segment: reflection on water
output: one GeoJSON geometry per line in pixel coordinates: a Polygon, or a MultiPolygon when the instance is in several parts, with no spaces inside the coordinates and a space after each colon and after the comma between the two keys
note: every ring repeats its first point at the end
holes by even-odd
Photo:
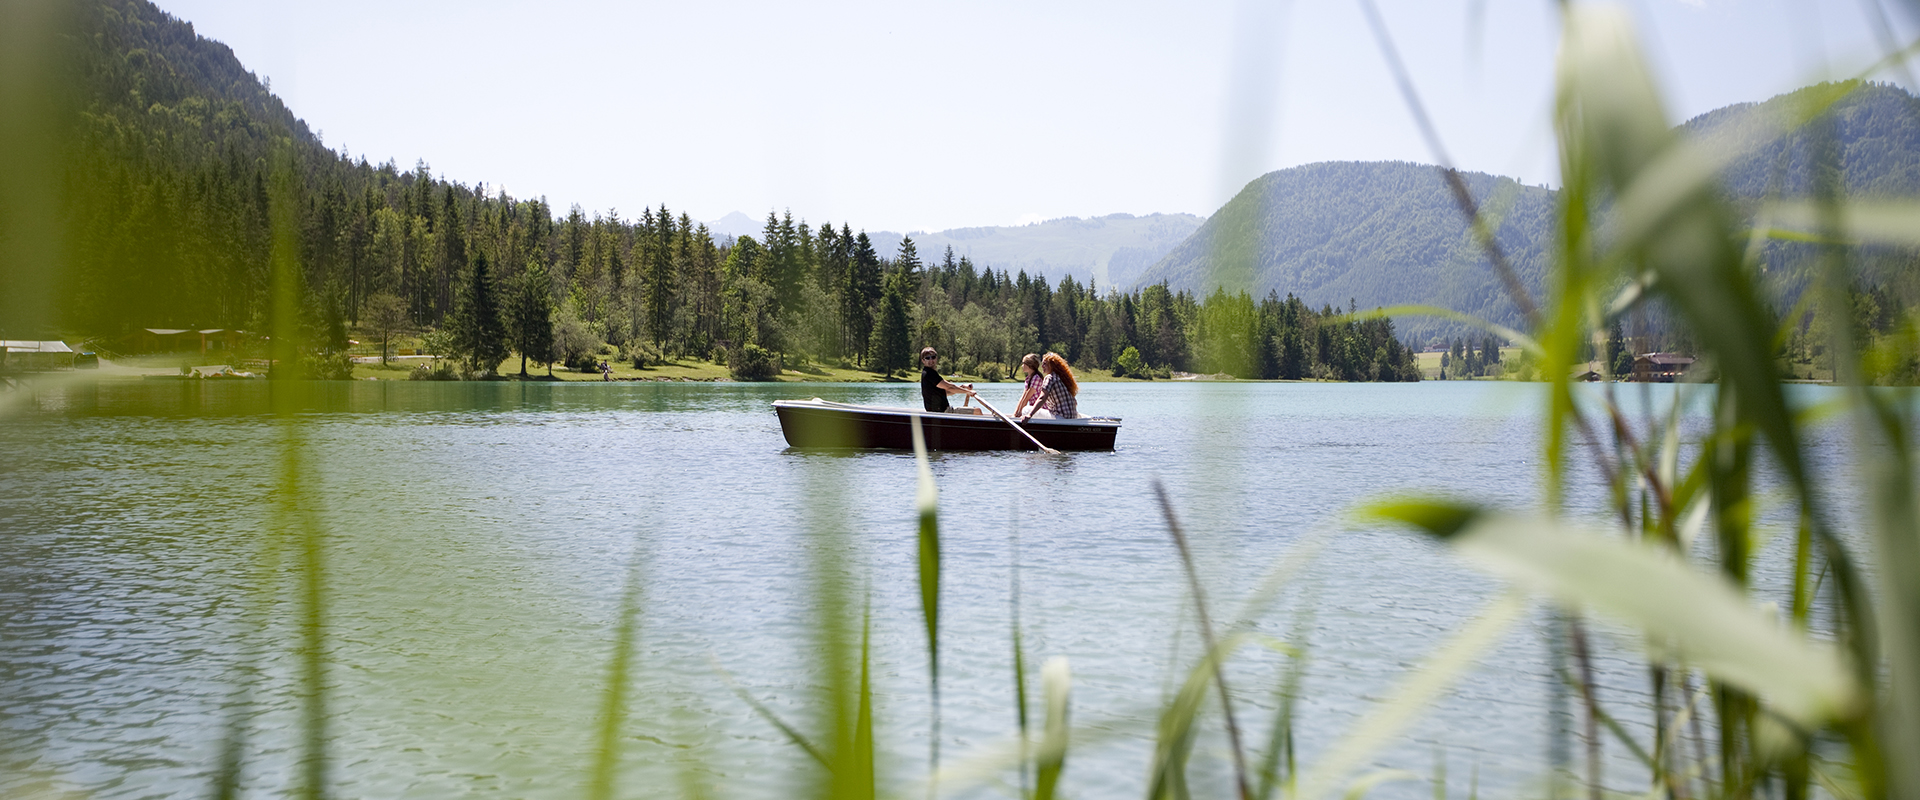
{"type": "MultiPolygon", "coordinates": [[[[837,522],[872,598],[885,782],[921,776],[927,749],[925,666],[915,574],[914,469],[910,454],[788,451],[769,403],[787,397],[912,406],[914,385],[104,382],[35,388],[0,430],[0,795],[42,785],[105,797],[203,793],[210,786],[222,727],[235,712],[247,723],[246,787],[263,793],[290,786],[298,769],[294,571],[271,514],[284,425],[297,424],[305,442],[304,502],[326,533],[331,758],[339,795],[575,796],[585,784],[622,582],[635,559],[647,583],[624,752],[630,788],[708,781],[730,795],[781,796],[807,768],[807,759],[727,691],[715,663],[786,718],[805,721],[818,675],[808,650],[810,519],[837,522]],[[264,635],[249,631],[248,609],[265,612],[264,635]]],[[[1301,536],[1338,528],[1345,508],[1384,491],[1432,489],[1515,507],[1534,502],[1539,386],[1432,383],[1415,385],[1088,384],[1081,400],[1090,412],[1126,417],[1116,452],[1045,457],[1026,453],[936,454],[944,541],[943,752],[962,754],[1014,731],[1008,597],[1016,536],[1029,665],[1056,654],[1072,659],[1076,720],[1117,736],[1072,756],[1065,781],[1080,797],[1141,793],[1156,706],[1194,653],[1192,625],[1181,621],[1185,585],[1146,487],[1161,478],[1179,503],[1221,618],[1301,536]]],[[[1308,763],[1445,634],[1489,600],[1495,587],[1427,542],[1394,532],[1339,533],[1305,579],[1256,629],[1286,637],[1304,604],[1314,607],[1299,754],[1308,763]]],[[[1507,640],[1378,763],[1428,774],[1441,747],[1462,793],[1472,764],[1490,794],[1515,794],[1543,772],[1546,682],[1536,621],[1507,640]]],[[[1248,650],[1232,680],[1257,731],[1269,720],[1276,659],[1248,650]]],[[[1627,699],[1643,692],[1645,673],[1617,641],[1600,658],[1602,691],[1627,699]]],[[[1195,774],[1223,774],[1222,744],[1207,739],[1198,750],[1195,774]]],[[[1642,786],[1626,757],[1614,753],[1616,789],[1642,786]]],[[[1425,786],[1382,787],[1389,796],[1426,796],[1425,786]]],[[[1833,467],[1840,448],[1826,441],[1815,449],[1833,467]]]]}

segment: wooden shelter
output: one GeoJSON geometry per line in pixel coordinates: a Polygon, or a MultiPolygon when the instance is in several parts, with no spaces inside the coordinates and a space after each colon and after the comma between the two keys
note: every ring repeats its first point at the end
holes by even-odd
{"type": "Polygon", "coordinates": [[[1656,353],[1637,355],[1633,363],[1632,380],[1638,382],[1665,382],[1669,383],[1684,379],[1697,359],[1691,356],[1669,353],[1656,353]]]}

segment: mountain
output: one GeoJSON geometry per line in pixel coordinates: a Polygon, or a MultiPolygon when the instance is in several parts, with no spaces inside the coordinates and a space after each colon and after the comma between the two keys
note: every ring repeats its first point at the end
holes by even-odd
{"type": "Polygon", "coordinates": [[[1734,148],[1752,151],[1730,163],[1722,179],[1727,192],[1737,203],[1749,207],[1772,192],[1784,197],[1806,198],[1812,194],[1810,164],[1820,132],[1816,125],[1785,133],[1790,122],[1805,108],[1850,87],[1852,91],[1834,103],[1830,112],[1832,131],[1845,177],[1847,195],[1857,197],[1920,197],[1920,100],[1893,84],[1825,84],[1812,86],[1759,103],[1736,104],[1708,112],[1685,122],[1680,129],[1711,149],[1721,151],[1734,148]]]}
{"type": "MultiPolygon", "coordinates": [[[[1407,162],[1327,162],[1280,170],[1252,181],[1186,240],[1138,277],[1136,285],[1169,282],[1173,288],[1204,292],[1223,284],[1265,295],[1270,291],[1294,294],[1311,305],[1374,307],[1416,302],[1438,305],[1512,324],[1519,317],[1435,167],[1407,162]]],[[[1498,241],[1524,283],[1536,291],[1546,265],[1554,192],[1483,173],[1462,173],[1466,183],[1496,227],[1498,241]]],[[[1453,325],[1426,318],[1402,320],[1402,333],[1416,342],[1453,325]]]]}
{"type": "MultiPolygon", "coordinates": [[[[1714,150],[1745,152],[1723,170],[1723,192],[1737,208],[1751,217],[1767,198],[1804,199],[1813,196],[1813,169],[1823,138],[1831,134],[1831,146],[1840,166],[1845,195],[1851,198],[1920,198],[1920,100],[1895,85],[1830,82],[1808,87],[1758,103],[1737,104],[1705,113],[1684,123],[1681,130],[1714,150]],[[1788,126],[1807,109],[1832,100],[1828,127],[1816,124],[1789,131],[1788,126]]],[[[1820,249],[1811,243],[1771,240],[1763,248],[1764,278],[1780,309],[1792,308],[1820,272],[1820,249]]],[[[1920,301],[1920,261],[1911,250],[1872,246],[1853,249],[1851,260],[1857,284],[1888,290],[1907,306],[1920,301]]]]}
{"type": "Polygon", "coordinates": [[[717,240],[730,240],[742,235],[758,236],[764,227],[763,223],[739,211],[734,211],[716,220],[706,222],[710,232],[717,240]]]}
{"type": "MultiPolygon", "coordinates": [[[[1188,214],[1153,214],[1142,216],[1118,213],[1094,218],[1065,217],[1021,226],[972,227],[910,234],[923,261],[934,262],[941,258],[946,248],[951,246],[956,257],[967,256],[977,265],[1046,277],[1055,282],[1070,275],[1080,282],[1097,281],[1100,286],[1131,285],[1135,276],[1188,238],[1203,223],[1201,218],[1188,214]]],[[[890,257],[897,251],[901,236],[892,232],[869,233],[878,252],[890,257]]]]}
{"type": "MultiPolygon", "coordinates": [[[[1434,166],[1402,162],[1329,162],[1278,170],[1256,179],[1205,222],[1194,235],[1121,289],[1166,281],[1173,289],[1205,292],[1218,285],[1295,294],[1312,305],[1375,307],[1409,303],[1438,305],[1508,325],[1519,325],[1519,316],[1434,166]]],[[[1736,206],[1751,214],[1772,189],[1785,198],[1808,195],[1816,130],[1810,126],[1784,136],[1785,126],[1809,104],[1851,88],[1833,107],[1831,132],[1843,167],[1847,194],[1856,197],[1920,197],[1920,100],[1898,87],[1878,84],[1821,84],[1757,103],[1732,105],[1703,114],[1681,125],[1680,132],[1714,149],[1751,150],[1728,165],[1723,191],[1736,206]]],[[[1523,284],[1538,298],[1548,263],[1555,191],[1481,173],[1462,173],[1472,193],[1498,228],[1498,239],[1523,284]]],[[[1783,308],[1791,305],[1805,286],[1814,256],[1810,245],[1772,241],[1765,250],[1770,276],[1783,308]]],[[[1909,257],[1865,251],[1860,258],[1863,281],[1920,285],[1909,257]]],[[[1416,316],[1399,321],[1402,334],[1414,341],[1466,332],[1465,326],[1416,316]]]]}
{"type": "MultiPolygon", "coordinates": [[[[1101,286],[1131,285],[1137,275],[1191,235],[1204,220],[1192,214],[1153,214],[1142,216],[1120,213],[1092,218],[1065,217],[1027,225],[956,228],[937,232],[866,231],[877,253],[887,259],[895,256],[904,237],[911,235],[922,262],[937,263],[950,246],[956,258],[968,257],[976,266],[1046,277],[1053,282],[1070,275],[1083,284],[1095,280],[1101,286]]],[[[760,238],[766,224],[735,211],[707,225],[716,237],[747,235],[760,238]]]]}

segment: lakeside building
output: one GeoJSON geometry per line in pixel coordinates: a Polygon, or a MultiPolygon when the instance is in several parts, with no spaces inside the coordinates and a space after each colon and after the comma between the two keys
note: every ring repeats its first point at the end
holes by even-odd
{"type": "Polygon", "coordinates": [[[0,369],[7,371],[41,371],[74,367],[76,353],[62,340],[0,340],[0,369]]]}
{"type": "Polygon", "coordinates": [[[1694,357],[1677,354],[1656,352],[1638,355],[1634,359],[1631,380],[1638,382],[1664,382],[1669,383],[1684,379],[1696,360],[1694,357]]]}

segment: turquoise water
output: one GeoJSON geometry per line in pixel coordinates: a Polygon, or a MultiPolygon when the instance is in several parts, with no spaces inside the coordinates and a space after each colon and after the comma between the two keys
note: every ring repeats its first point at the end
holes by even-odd
{"type": "MultiPolygon", "coordinates": [[[[805,781],[810,761],[731,693],[718,670],[796,724],[807,725],[818,671],[810,643],[809,553],[833,540],[852,548],[840,566],[872,599],[883,784],[907,794],[925,773],[929,734],[924,645],[915,572],[914,461],[906,454],[788,451],[769,403],[786,397],[911,406],[917,387],[906,385],[247,383],[107,382],[33,388],[0,425],[0,793],[12,797],[39,786],[104,798],[201,795],[210,789],[224,728],[244,719],[247,793],[281,793],[299,774],[295,557],[275,509],[288,447],[299,454],[297,504],[325,534],[329,778],[338,796],[578,796],[587,782],[620,595],[631,567],[644,586],[629,716],[622,735],[623,794],[655,797],[700,782],[727,796],[781,797],[805,781]]],[[[1305,540],[1325,536],[1325,548],[1254,629],[1281,638],[1304,629],[1309,661],[1297,737],[1303,765],[1350,728],[1443,638],[1498,594],[1494,583],[1422,538],[1347,523],[1356,503],[1397,491],[1436,491],[1515,508],[1537,502],[1540,386],[1459,382],[1400,385],[1169,383],[1086,385],[1082,410],[1125,418],[1116,451],[1049,457],[1020,453],[935,454],[944,546],[942,754],[956,760],[1006,740],[1015,728],[1009,631],[1015,570],[1029,667],[1059,655],[1072,663],[1074,720],[1090,737],[1070,755],[1064,786],[1078,798],[1142,794],[1157,709],[1196,655],[1186,584],[1149,487],[1163,480],[1192,538],[1216,620],[1232,620],[1256,582],[1305,540]]],[[[1372,765],[1429,775],[1443,758],[1454,793],[1523,794],[1545,776],[1550,725],[1543,613],[1534,613],[1372,765]]],[[[1619,704],[1627,727],[1644,732],[1644,675],[1627,638],[1600,632],[1601,700],[1619,704]]],[[[1265,742],[1279,657],[1246,650],[1230,677],[1250,741],[1265,742]]],[[[1192,770],[1201,789],[1224,789],[1225,745],[1211,721],[1192,770]]],[[[1612,787],[1639,791],[1645,781],[1618,747],[1608,748],[1612,787]]],[[[1812,443],[1819,460],[1845,484],[1839,433],[1812,443]]],[[[1573,507],[1594,511],[1599,493],[1577,458],[1573,507]]],[[[1384,796],[1431,797],[1430,787],[1406,782],[1380,788],[1384,796]]],[[[1008,407],[1018,386],[1003,383],[987,396],[1008,407]]],[[[1646,396],[1665,409],[1676,387],[1658,386],[1646,396]]],[[[1009,794],[989,784],[965,796],[1009,794]]]]}

